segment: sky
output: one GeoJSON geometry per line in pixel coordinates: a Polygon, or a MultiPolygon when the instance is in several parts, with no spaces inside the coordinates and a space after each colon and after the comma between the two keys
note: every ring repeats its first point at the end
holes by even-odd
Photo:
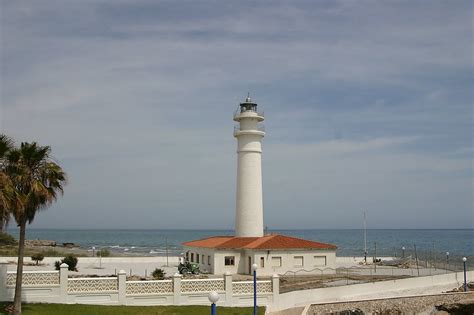
{"type": "Polygon", "coordinates": [[[473,1],[142,1],[90,1],[14,1],[0,0],[1,21],[0,132],[20,141],[32,141],[51,146],[54,158],[66,171],[69,179],[63,198],[35,218],[32,228],[233,229],[234,221],[237,159],[232,114],[249,93],[265,116],[266,135],[263,141],[264,220],[269,229],[332,229],[363,228],[363,211],[367,212],[368,228],[474,228],[473,179],[473,1]]]}

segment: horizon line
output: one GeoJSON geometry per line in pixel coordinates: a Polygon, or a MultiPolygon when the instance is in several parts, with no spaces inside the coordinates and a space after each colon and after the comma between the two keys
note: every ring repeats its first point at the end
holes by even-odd
{"type": "MultiPolygon", "coordinates": [[[[217,229],[195,228],[93,228],[65,227],[61,228],[53,227],[54,228],[46,227],[31,227],[26,230],[32,230],[30,229],[39,230],[99,230],[127,230],[134,231],[132,230],[153,231],[157,230],[166,231],[235,231],[235,229],[217,229]]],[[[474,227],[458,227],[440,228],[434,227],[436,228],[367,228],[368,231],[373,230],[474,230],[474,227]]],[[[312,231],[319,230],[323,231],[340,230],[364,230],[364,228],[276,228],[274,229],[268,229],[268,231],[312,231]]],[[[6,230],[19,230],[19,227],[7,227],[6,230]]]]}

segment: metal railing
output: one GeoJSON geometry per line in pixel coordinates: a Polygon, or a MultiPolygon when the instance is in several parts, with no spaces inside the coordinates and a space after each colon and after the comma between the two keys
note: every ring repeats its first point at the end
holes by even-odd
{"type": "Polygon", "coordinates": [[[241,111],[241,110],[239,107],[235,112],[234,110],[233,118],[234,118],[242,113],[249,112],[253,112],[257,114],[258,116],[265,117],[264,115],[264,111],[255,111],[251,110],[241,111]]]}
{"type": "Polygon", "coordinates": [[[253,131],[257,130],[258,131],[265,132],[265,126],[262,124],[258,124],[256,129],[241,129],[239,125],[234,126],[234,133],[241,131],[253,131]]]}

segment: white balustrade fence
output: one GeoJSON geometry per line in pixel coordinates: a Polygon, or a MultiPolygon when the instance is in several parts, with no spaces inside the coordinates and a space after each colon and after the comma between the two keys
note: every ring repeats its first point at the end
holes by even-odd
{"type": "Polygon", "coordinates": [[[173,294],[173,280],[159,280],[157,281],[126,281],[126,295],[146,295],[167,294],[173,294]]]}
{"type": "MultiPolygon", "coordinates": [[[[120,271],[117,277],[96,277],[68,278],[67,265],[62,265],[59,271],[24,271],[22,281],[22,296],[25,302],[102,304],[117,305],[189,305],[210,304],[207,297],[209,292],[216,291],[220,296],[219,304],[230,306],[248,306],[253,304],[253,281],[232,282],[232,276],[227,274],[223,278],[213,279],[182,279],[181,275],[174,275],[171,280],[143,281],[126,281],[126,275],[124,271],[120,271]]],[[[259,305],[267,305],[272,302],[279,293],[279,279],[277,275],[271,280],[257,280],[257,294],[259,305]]],[[[0,291],[0,300],[9,301],[13,299],[16,276],[16,272],[7,272],[5,263],[0,263],[0,284],[4,289],[0,291]]]]}
{"type": "MultiPolygon", "coordinates": [[[[233,294],[236,295],[248,295],[253,294],[253,281],[237,281],[239,282],[234,282],[232,283],[233,289],[233,294]]],[[[268,280],[264,280],[266,281],[257,281],[257,292],[264,293],[272,293],[272,281],[268,280]]]]}
{"type": "MultiPolygon", "coordinates": [[[[59,271],[24,271],[22,279],[22,285],[26,287],[35,286],[59,286],[59,271]]],[[[16,283],[16,272],[7,272],[6,277],[6,287],[14,287],[16,283]]]]}
{"type": "Polygon", "coordinates": [[[225,284],[224,279],[190,279],[188,280],[182,280],[181,285],[181,293],[193,293],[210,292],[214,291],[219,292],[225,292],[225,284]]]}
{"type": "Polygon", "coordinates": [[[102,277],[100,278],[72,278],[68,279],[67,288],[67,293],[95,293],[118,292],[118,282],[117,278],[113,277],[102,277]]]}

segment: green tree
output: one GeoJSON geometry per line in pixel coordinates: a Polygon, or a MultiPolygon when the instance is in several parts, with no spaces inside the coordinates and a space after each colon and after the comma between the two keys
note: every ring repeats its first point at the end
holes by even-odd
{"type": "Polygon", "coordinates": [[[38,211],[47,208],[56,200],[58,195],[63,193],[63,187],[66,183],[66,174],[58,164],[50,158],[51,150],[49,146],[40,146],[34,143],[21,143],[20,147],[11,149],[6,155],[5,173],[11,182],[15,192],[16,197],[12,199],[20,201],[10,205],[9,211],[14,218],[20,229],[18,255],[18,260],[14,304],[14,314],[21,314],[21,293],[22,279],[26,225],[31,223],[34,219],[38,211]]]}
{"type": "Polygon", "coordinates": [[[14,143],[11,139],[5,135],[0,134],[0,233],[3,233],[5,228],[8,224],[10,218],[10,214],[9,210],[14,202],[14,189],[12,183],[10,179],[5,172],[7,164],[7,155],[13,148],[14,143]]]}
{"type": "Polygon", "coordinates": [[[32,261],[33,260],[36,261],[36,265],[40,264],[39,263],[39,261],[43,261],[44,257],[44,254],[42,253],[36,253],[31,256],[32,261]]]}

